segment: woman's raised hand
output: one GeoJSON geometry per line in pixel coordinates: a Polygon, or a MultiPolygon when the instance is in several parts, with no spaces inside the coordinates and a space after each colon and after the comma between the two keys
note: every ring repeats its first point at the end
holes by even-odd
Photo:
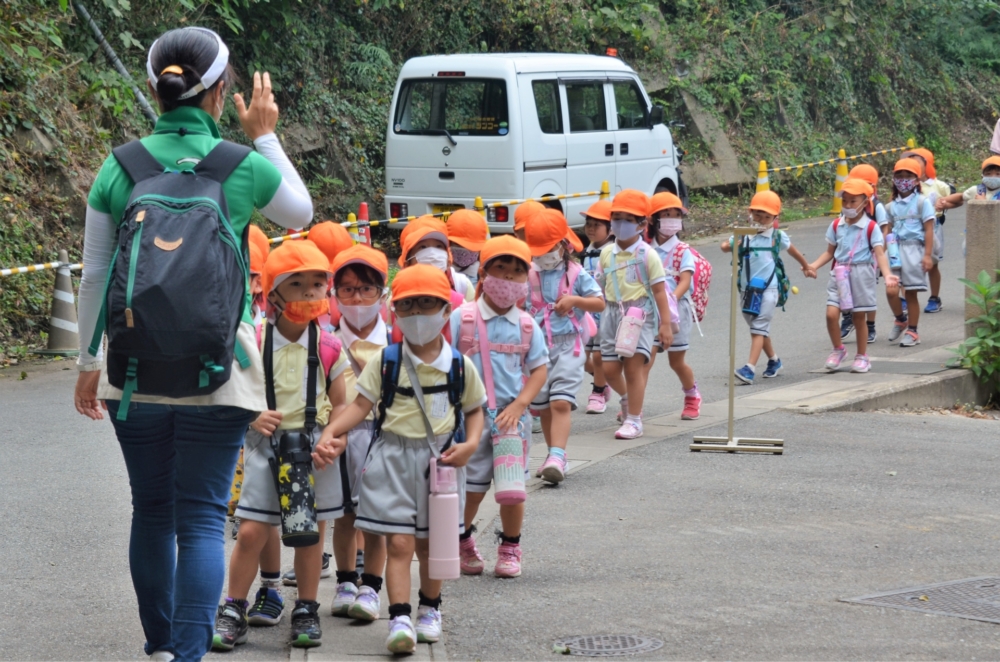
{"type": "Polygon", "coordinates": [[[243,97],[240,93],[234,94],[234,101],[241,126],[248,137],[252,140],[264,135],[275,132],[279,111],[273,95],[270,77],[268,72],[255,72],[253,80],[253,95],[248,108],[243,97]]]}

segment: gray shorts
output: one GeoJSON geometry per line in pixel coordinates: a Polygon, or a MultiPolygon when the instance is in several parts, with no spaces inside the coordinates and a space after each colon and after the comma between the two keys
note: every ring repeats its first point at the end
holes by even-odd
{"type": "MultiPolygon", "coordinates": [[[[760,335],[768,337],[770,333],[770,325],[775,313],[779,296],[778,291],[775,286],[764,291],[762,298],[760,315],[754,316],[743,312],[743,317],[749,326],[751,335],[760,335]]],[[[742,298],[739,301],[742,309],[742,298]]]]}
{"type": "Polygon", "coordinates": [[[936,219],[933,233],[934,239],[934,245],[932,253],[935,263],[936,263],[944,259],[944,236],[943,225],[938,218],[936,219]]]}
{"type": "Polygon", "coordinates": [[[562,400],[570,403],[572,410],[577,409],[576,396],[583,382],[585,372],[586,354],[583,350],[578,356],[574,356],[577,334],[553,335],[549,353],[547,382],[533,400],[531,408],[537,410],[548,408],[552,400],[562,400]]]}
{"type": "Polygon", "coordinates": [[[615,351],[617,333],[623,314],[630,306],[637,306],[643,308],[646,312],[645,322],[640,334],[635,354],[644,356],[647,363],[654,347],[654,338],[658,333],[656,316],[653,312],[653,303],[648,297],[631,301],[627,301],[620,305],[609,301],[603,313],[599,333],[601,341],[601,352],[603,361],[623,361],[621,357],[615,351]]]}
{"type": "MultiPolygon", "coordinates": [[[[870,263],[852,264],[849,276],[853,306],[852,312],[868,312],[877,310],[877,283],[875,265],[870,263]]],[[[827,305],[839,308],[841,303],[834,273],[831,269],[827,289],[827,305]]]]}
{"type": "MultiPolygon", "coordinates": [[[[689,348],[689,340],[694,323],[693,310],[690,300],[686,297],[678,301],[679,329],[673,335],[673,341],[667,351],[670,352],[686,352],[689,348]]],[[[663,351],[662,344],[657,336],[653,343],[659,353],[663,351]]]]}
{"type": "MultiPolygon", "coordinates": [[[[244,445],[244,477],[240,497],[234,517],[276,525],[280,524],[280,510],[278,494],[269,461],[274,455],[270,441],[270,437],[266,437],[251,428],[246,435],[244,445]]],[[[342,517],[344,513],[344,500],[339,463],[335,463],[322,470],[313,469],[317,521],[329,520],[342,517]]],[[[313,445],[318,441],[322,428],[319,426],[312,431],[313,445]]],[[[276,441],[283,432],[306,432],[301,430],[276,430],[276,441]]]]}
{"type": "Polygon", "coordinates": [[[374,421],[367,420],[348,432],[348,444],[346,450],[338,459],[337,469],[341,472],[342,486],[346,485],[345,494],[352,506],[349,510],[345,508],[345,512],[357,512],[358,496],[361,476],[372,441],[372,433],[374,426],[374,421]]]}
{"type": "Polygon", "coordinates": [[[893,269],[893,273],[900,278],[900,286],[903,291],[915,291],[920,292],[928,290],[928,278],[927,273],[923,271],[922,264],[925,249],[924,242],[919,240],[899,241],[899,248],[901,268],[893,269]]]}
{"type": "MultiPolygon", "coordinates": [[[[465,467],[466,473],[466,492],[483,493],[488,491],[493,480],[493,469],[494,465],[492,435],[489,426],[490,416],[486,413],[486,424],[477,450],[465,467]]],[[[530,451],[531,437],[531,423],[530,416],[526,410],[522,423],[522,432],[526,432],[527,447],[530,451]]],[[[530,471],[526,462],[525,469],[525,483],[530,479],[530,471]]]]}
{"type": "MultiPolygon", "coordinates": [[[[390,432],[384,432],[373,444],[361,476],[358,506],[355,527],[367,532],[381,535],[398,534],[413,535],[419,538],[427,538],[429,534],[429,462],[433,454],[426,438],[415,439],[401,437],[390,432]]],[[[457,533],[464,533],[465,467],[456,468],[459,494],[459,525],[457,533]]],[[[439,448],[443,447],[450,435],[441,435],[436,438],[439,448]]]]}

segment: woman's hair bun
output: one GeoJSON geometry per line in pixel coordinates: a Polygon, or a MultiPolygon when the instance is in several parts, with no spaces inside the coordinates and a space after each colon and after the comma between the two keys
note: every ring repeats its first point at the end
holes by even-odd
{"type": "Polygon", "coordinates": [[[158,77],[156,85],[157,94],[164,102],[175,102],[186,92],[200,81],[200,76],[190,67],[186,65],[172,65],[165,68],[158,77]],[[183,74],[175,73],[178,67],[182,70],[183,74]]]}

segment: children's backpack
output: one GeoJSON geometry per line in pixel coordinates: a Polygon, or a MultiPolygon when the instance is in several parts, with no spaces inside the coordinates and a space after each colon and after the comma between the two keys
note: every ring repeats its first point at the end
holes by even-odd
{"type": "MultiPolygon", "coordinates": [[[[987,194],[988,190],[985,184],[981,183],[977,185],[976,199],[987,199],[987,194]]],[[[991,199],[996,201],[1000,201],[1000,190],[997,190],[993,195],[991,199]]]]}
{"type": "Polygon", "coordinates": [[[783,310],[788,298],[791,286],[782,260],[780,256],[780,249],[782,241],[782,230],[775,230],[772,239],[772,245],[768,247],[749,247],[750,236],[747,236],[741,244],[738,252],[739,268],[737,283],[738,289],[742,292],[742,283],[741,279],[745,263],[748,285],[750,278],[750,253],[770,251],[773,257],[775,268],[765,287],[768,287],[773,279],[777,279],[777,287],[779,296],[777,305],[783,310]]]}
{"type": "MultiPolygon", "coordinates": [[[[462,354],[470,357],[481,351],[480,344],[477,340],[477,327],[481,314],[477,301],[464,303],[459,309],[461,320],[458,343],[458,349],[462,354]]],[[[523,310],[519,310],[521,340],[520,344],[513,344],[489,343],[489,350],[504,354],[520,354],[522,367],[525,363],[527,354],[530,348],[534,325],[534,319],[529,313],[523,310]]],[[[483,357],[482,361],[488,361],[490,357],[483,357]]]]}
{"type": "Polygon", "coordinates": [[[109,268],[102,311],[90,343],[90,352],[96,356],[105,330],[108,336],[107,369],[109,383],[123,391],[117,419],[125,421],[133,393],[179,398],[210,394],[229,380],[234,356],[243,370],[250,366],[249,358],[235,337],[244,311],[249,278],[246,236],[237,236],[232,227],[222,185],[252,150],[223,140],[190,171],[168,171],[137,139],[113,150],[115,158],[134,183],[129,202],[118,225],[116,251],[109,268]]]}
{"type": "Polygon", "coordinates": [[[679,242],[673,251],[671,271],[678,273],[680,268],[683,256],[685,250],[690,250],[695,262],[695,270],[692,278],[691,297],[696,317],[698,322],[703,321],[707,307],[709,295],[709,290],[712,274],[712,264],[697,251],[684,242],[679,242]]]}
{"type": "MultiPolygon", "coordinates": [[[[548,341],[551,347],[552,337],[549,320],[555,304],[545,302],[542,292],[540,271],[533,266],[529,272],[531,314],[536,315],[542,313],[548,341]]],[[[597,325],[591,313],[585,311],[582,321],[577,319],[576,315],[572,313],[568,316],[577,334],[577,338],[574,349],[574,356],[579,356],[583,348],[598,333],[597,325]]],[[[557,293],[557,299],[562,296],[571,294],[574,290],[576,281],[583,269],[579,262],[569,261],[564,279],[560,277],[560,284],[557,293]]]]}
{"type": "MultiPolygon", "coordinates": [[[[402,343],[394,343],[386,347],[382,352],[381,365],[381,390],[377,407],[378,413],[373,434],[373,438],[380,434],[387,410],[393,403],[396,396],[415,397],[415,390],[411,387],[398,387],[398,380],[402,362],[402,343]]],[[[452,442],[459,443],[464,442],[464,417],[461,400],[465,387],[465,371],[464,357],[460,351],[449,344],[445,344],[452,352],[452,360],[446,383],[435,386],[421,386],[424,394],[446,393],[455,413],[455,423],[452,436],[441,450],[445,450],[452,442]]]]}
{"type": "MultiPolygon", "coordinates": [[[[323,368],[323,372],[326,377],[329,385],[329,377],[330,371],[339,358],[342,350],[342,343],[337,337],[322,325],[315,322],[310,323],[315,324],[319,332],[318,344],[319,346],[319,358],[323,368]]],[[[258,324],[255,329],[257,345],[259,350],[263,348],[262,338],[264,325],[269,323],[265,322],[262,324],[258,324]]]]}

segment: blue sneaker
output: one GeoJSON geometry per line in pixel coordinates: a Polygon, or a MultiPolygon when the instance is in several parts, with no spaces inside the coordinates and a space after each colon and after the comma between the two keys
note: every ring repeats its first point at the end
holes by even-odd
{"type": "Polygon", "coordinates": [[[943,311],[943,305],[941,301],[940,297],[934,297],[930,297],[924,310],[925,313],[937,313],[943,311]]]}
{"type": "Polygon", "coordinates": [[[763,374],[763,378],[771,378],[776,377],[783,365],[779,357],[774,359],[769,359],[767,365],[766,369],[763,374]]]}
{"type": "Polygon", "coordinates": [[[905,314],[907,310],[907,301],[905,297],[901,297],[902,310],[905,314]]]}
{"type": "Polygon", "coordinates": [[[755,372],[749,367],[745,365],[734,372],[735,376],[745,384],[752,385],[755,377],[755,372]]]}
{"type": "Polygon", "coordinates": [[[271,626],[276,625],[281,621],[284,605],[282,596],[277,590],[260,587],[254,604],[247,613],[249,625],[262,625],[271,626]]]}

